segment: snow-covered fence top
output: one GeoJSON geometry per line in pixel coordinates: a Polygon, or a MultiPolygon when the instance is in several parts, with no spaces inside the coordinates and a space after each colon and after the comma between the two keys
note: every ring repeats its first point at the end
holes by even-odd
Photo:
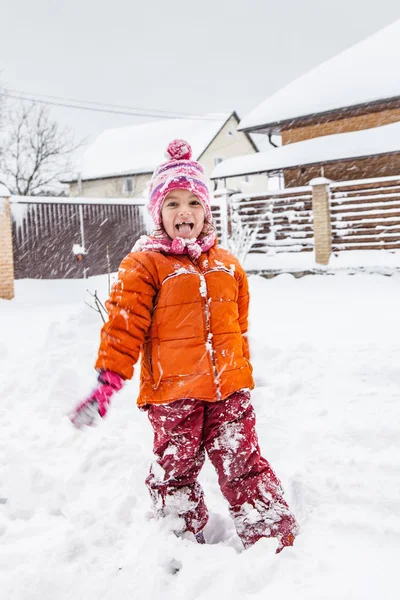
{"type": "Polygon", "coordinates": [[[312,188],[308,186],[274,191],[273,193],[255,195],[235,194],[231,196],[229,202],[231,229],[230,234],[235,236],[239,230],[246,228],[256,232],[250,252],[288,252],[311,251],[314,246],[314,241],[312,217],[312,188]]]}
{"type": "Polygon", "coordinates": [[[68,197],[34,196],[12,196],[10,200],[11,204],[23,204],[27,205],[32,204],[57,204],[80,205],[111,205],[134,206],[143,206],[146,204],[146,200],[142,198],[99,198],[77,197],[68,197]]]}
{"type": "Polygon", "coordinates": [[[331,203],[332,247],[334,252],[345,250],[384,249],[400,249],[400,177],[386,177],[382,178],[369,179],[336,183],[330,183],[331,203]]]}

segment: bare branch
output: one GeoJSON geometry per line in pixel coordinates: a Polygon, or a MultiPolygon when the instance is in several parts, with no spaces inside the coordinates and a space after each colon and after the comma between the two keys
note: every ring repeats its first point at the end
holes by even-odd
{"type": "Polygon", "coordinates": [[[28,105],[21,103],[10,113],[7,123],[7,137],[0,160],[0,170],[3,174],[12,193],[23,195],[31,195],[49,193],[57,189],[61,178],[68,170],[68,159],[71,155],[81,144],[75,144],[71,130],[62,129],[56,121],[52,119],[49,109],[45,106],[38,106],[33,103],[28,105]]]}
{"type": "Polygon", "coordinates": [[[105,317],[107,317],[108,313],[108,311],[100,300],[97,294],[97,290],[95,290],[94,294],[88,290],[86,291],[94,298],[96,307],[95,309],[92,305],[86,302],[84,303],[93,310],[99,313],[104,324],[105,322],[105,317]],[[103,313],[103,311],[105,316],[104,318],[103,313]]]}

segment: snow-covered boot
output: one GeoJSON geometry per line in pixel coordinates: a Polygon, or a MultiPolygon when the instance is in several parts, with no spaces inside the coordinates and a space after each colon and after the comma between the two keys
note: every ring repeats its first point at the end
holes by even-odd
{"type": "Polygon", "coordinates": [[[281,520],[277,526],[278,532],[279,533],[275,534],[279,542],[278,549],[277,547],[276,553],[280,553],[284,547],[293,546],[294,541],[299,529],[294,517],[291,514],[290,516],[281,520]]]}

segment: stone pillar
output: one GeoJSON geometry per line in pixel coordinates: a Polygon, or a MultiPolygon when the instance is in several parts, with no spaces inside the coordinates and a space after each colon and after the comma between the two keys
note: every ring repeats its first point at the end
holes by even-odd
{"type": "Polygon", "coordinates": [[[322,177],[309,181],[312,188],[312,203],[314,231],[315,257],[316,264],[328,265],[332,250],[332,241],[331,220],[329,194],[329,186],[330,180],[322,177]]]}
{"type": "Polygon", "coordinates": [[[13,254],[12,227],[10,205],[10,193],[4,185],[0,184],[0,298],[5,299],[12,299],[14,296],[14,267],[13,254]]]}

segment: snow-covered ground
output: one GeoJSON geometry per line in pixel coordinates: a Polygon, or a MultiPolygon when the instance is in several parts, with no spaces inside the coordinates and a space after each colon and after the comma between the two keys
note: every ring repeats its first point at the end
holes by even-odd
{"type": "Polygon", "coordinates": [[[400,276],[337,274],[333,276],[316,275],[297,279],[287,274],[268,280],[252,275],[251,340],[257,387],[254,394],[261,448],[284,483],[286,495],[302,527],[294,547],[276,555],[274,540],[263,540],[245,552],[238,552],[239,545],[212,468],[207,464],[201,475],[211,515],[206,534],[210,545],[202,546],[175,537],[165,524],[149,518],[150,503],[144,483],[151,457],[152,436],[146,415],[135,408],[136,381],[131,381],[115,400],[108,419],[95,428],[81,432],[73,429],[65,413],[90,390],[95,380],[93,368],[101,322],[99,316],[84,305],[87,287],[104,298],[107,286],[106,277],[82,281],[17,281],[15,301],[0,301],[0,597],[5,600],[115,600],[132,598],[140,600],[231,600],[277,598],[281,600],[397,599],[400,546],[400,353],[400,276]],[[172,574],[171,559],[182,565],[179,573],[172,574]]]}
{"type": "Polygon", "coordinates": [[[243,264],[248,272],[263,272],[261,271],[280,273],[284,272],[294,273],[311,272],[330,275],[341,273],[355,274],[360,272],[373,274],[390,275],[400,272],[400,250],[354,250],[332,254],[329,261],[329,265],[322,265],[315,262],[315,252],[305,252],[297,251],[272,253],[270,248],[269,254],[261,253],[248,253],[243,264]]]}

